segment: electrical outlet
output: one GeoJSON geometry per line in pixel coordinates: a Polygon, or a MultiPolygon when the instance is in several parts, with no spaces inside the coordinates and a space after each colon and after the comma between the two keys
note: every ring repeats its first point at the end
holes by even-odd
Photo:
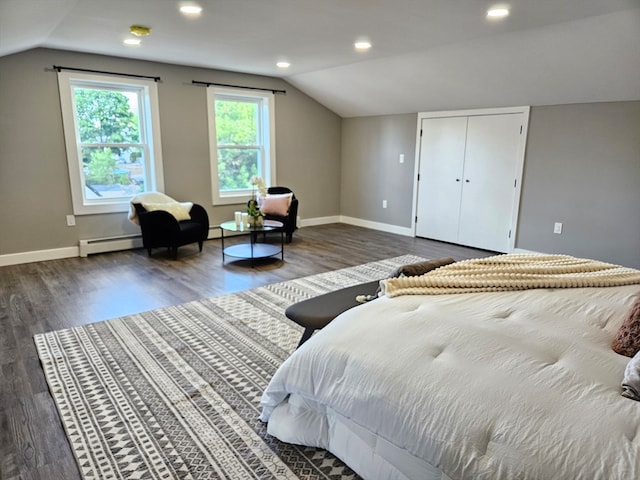
{"type": "Polygon", "coordinates": [[[67,226],[74,226],[76,225],[75,216],[73,215],[67,215],[66,218],[67,226]]]}
{"type": "Polygon", "coordinates": [[[562,234],[563,224],[560,222],[555,222],[554,225],[553,233],[558,234],[562,234]]]}
{"type": "Polygon", "coordinates": [[[387,208],[387,200],[383,200],[382,203],[382,208],[385,209],[387,208]]]}
{"type": "Polygon", "coordinates": [[[405,156],[404,154],[400,154],[399,157],[399,163],[402,164],[403,164],[405,160],[405,156]]]}

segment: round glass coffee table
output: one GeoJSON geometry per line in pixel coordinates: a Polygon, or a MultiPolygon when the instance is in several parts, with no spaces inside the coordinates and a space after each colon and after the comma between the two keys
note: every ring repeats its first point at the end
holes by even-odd
{"type": "Polygon", "coordinates": [[[221,238],[222,260],[225,261],[225,256],[243,259],[249,259],[252,267],[254,259],[265,258],[280,255],[282,260],[284,260],[284,236],[283,223],[275,220],[264,220],[263,225],[258,227],[254,226],[247,227],[243,224],[238,224],[234,221],[228,221],[220,224],[221,234],[221,238]],[[257,243],[258,234],[272,231],[280,229],[280,244],[257,243]],[[249,234],[249,242],[236,244],[225,247],[225,232],[232,232],[236,234],[249,234]]]}

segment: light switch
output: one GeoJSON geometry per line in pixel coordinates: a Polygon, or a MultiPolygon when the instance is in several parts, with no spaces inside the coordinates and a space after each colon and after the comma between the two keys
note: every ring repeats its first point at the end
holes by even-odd
{"type": "Polygon", "coordinates": [[[400,164],[404,163],[405,159],[405,155],[404,154],[400,154],[399,157],[399,162],[400,164]]]}
{"type": "Polygon", "coordinates": [[[562,234],[562,232],[563,224],[560,222],[555,222],[553,232],[556,234],[562,234]]]}

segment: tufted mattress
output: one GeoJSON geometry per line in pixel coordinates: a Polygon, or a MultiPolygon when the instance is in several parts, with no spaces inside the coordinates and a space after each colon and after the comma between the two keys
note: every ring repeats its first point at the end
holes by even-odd
{"type": "Polygon", "coordinates": [[[346,311],[306,343],[278,368],[262,397],[262,421],[268,421],[268,432],[286,442],[315,446],[332,451],[366,479],[640,479],[640,403],[621,397],[621,383],[628,358],[611,351],[610,342],[640,289],[638,285],[603,288],[536,289],[527,291],[419,296],[384,297],[346,311]]]}

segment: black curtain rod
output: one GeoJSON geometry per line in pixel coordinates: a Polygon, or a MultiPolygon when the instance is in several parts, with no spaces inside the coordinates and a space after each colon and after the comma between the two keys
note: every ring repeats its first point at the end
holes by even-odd
{"type": "Polygon", "coordinates": [[[140,75],[124,73],[104,71],[78,68],[60,66],[54,65],[53,67],[58,73],[62,70],[68,70],[82,72],[94,73],[114,75],[124,76],[137,78],[141,78],[152,79],[156,82],[160,82],[161,78],[157,76],[152,76],[140,75]]]}
{"type": "Polygon", "coordinates": [[[219,83],[207,82],[192,80],[192,84],[202,85],[207,86],[216,86],[236,88],[242,89],[264,91],[269,91],[275,94],[282,94],[286,95],[286,90],[281,90],[265,88],[254,87],[226,84],[219,83]]]}

